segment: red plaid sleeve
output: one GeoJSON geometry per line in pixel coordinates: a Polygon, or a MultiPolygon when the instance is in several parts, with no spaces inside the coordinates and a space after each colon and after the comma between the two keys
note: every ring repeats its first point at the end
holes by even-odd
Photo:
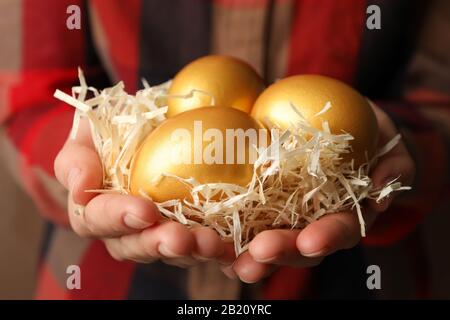
{"type": "Polygon", "coordinates": [[[56,222],[65,224],[67,220],[66,209],[66,194],[53,175],[53,160],[64,142],[71,126],[73,110],[53,98],[53,93],[56,88],[69,90],[77,81],[77,66],[85,67],[84,22],[85,17],[81,15],[81,29],[70,30],[65,24],[70,15],[66,9],[71,5],[77,5],[83,13],[82,0],[55,0],[43,1],[25,0],[23,1],[7,1],[0,4],[1,19],[0,26],[0,41],[2,45],[0,64],[0,120],[4,150],[3,155],[23,186],[33,198],[45,216],[56,222]]]}

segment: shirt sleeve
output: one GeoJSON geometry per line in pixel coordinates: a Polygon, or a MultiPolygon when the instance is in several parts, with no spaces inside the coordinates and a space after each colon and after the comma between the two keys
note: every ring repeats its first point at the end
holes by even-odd
{"type": "Polygon", "coordinates": [[[81,67],[88,74],[98,74],[98,66],[88,65],[85,40],[86,20],[83,1],[69,0],[50,0],[48,1],[8,1],[0,3],[0,39],[3,53],[0,58],[0,136],[2,147],[2,157],[19,182],[33,199],[44,216],[54,222],[64,224],[68,222],[66,211],[67,194],[54,177],[53,163],[71,128],[73,111],[70,107],[52,97],[56,88],[70,93],[70,88],[78,82],[77,67],[81,67]],[[80,19],[80,28],[68,27],[68,19],[80,19]]]}

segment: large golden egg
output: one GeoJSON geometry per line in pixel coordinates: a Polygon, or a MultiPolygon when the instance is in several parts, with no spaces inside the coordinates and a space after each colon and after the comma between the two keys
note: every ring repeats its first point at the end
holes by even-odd
{"type": "Polygon", "coordinates": [[[167,117],[171,117],[182,112],[199,107],[214,105],[232,107],[243,111],[249,113],[256,99],[264,88],[263,80],[251,66],[243,61],[232,57],[216,55],[212,55],[197,59],[186,66],[175,76],[169,89],[169,95],[186,95],[192,92],[192,90],[198,90],[202,92],[194,92],[192,97],[188,98],[169,97],[167,117]]]}
{"type": "Polygon", "coordinates": [[[300,118],[291,106],[291,102],[300,112],[315,128],[322,128],[322,121],[328,121],[332,133],[337,134],[345,132],[350,134],[355,138],[350,142],[353,152],[344,156],[345,161],[353,159],[357,165],[366,162],[366,150],[370,160],[376,149],[378,138],[378,124],[374,113],[367,100],[354,89],[342,82],[331,78],[315,75],[298,75],[283,79],[269,86],[257,99],[251,113],[254,118],[263,122],[266,118],[284,129],[300,118]],[[318,116],[314,116],[322,110],[327,102],[331,102],[331,109],[318,116]]]}
{"type": "Polygon", "coordinates": [[[141,190],[158,202],[174,199],[190,199],[190,189],[184,184],[172,176],[162,176],[168,174],[184,178],[193,178],[200,183],[231,183],[245,187],[251,180],[253,172],[253,164],[257,156],[252,145],[263,147],[267,146],[269,137],[266,129],[248,114],[236,109],[225,107],[210,106],[196,109],[181,113],[167,120],[149,134],[140,147],[133,160],[132,165],[130,190],[132,194],[138,195],[141,190]]]}

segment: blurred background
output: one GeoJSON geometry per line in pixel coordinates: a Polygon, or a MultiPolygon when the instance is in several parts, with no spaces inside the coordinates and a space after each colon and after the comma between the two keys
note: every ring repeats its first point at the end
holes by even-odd
{"type": "MultiPolygon", "coordinates": [[[[34,292],[39,253],[42,239],[43,229],[43,221],[38,211],[30,198],[17,183],[2,160],[0,168],[0,207],[1,211],[0,220],[0,299],[31,299],[34,292]]],[[[6,149],[1,148],[2,152],[6,149]]]]}

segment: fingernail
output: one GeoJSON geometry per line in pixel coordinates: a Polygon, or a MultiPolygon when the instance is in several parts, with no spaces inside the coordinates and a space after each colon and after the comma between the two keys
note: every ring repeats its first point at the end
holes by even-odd
{"type": "Polygon", "coordinates": [[[80,174],[81,170],[78,168],[72,168],[71,170],[70,168],[69,174],[67,178],[68,187],[70,191],[72,191],[77,180],[80,174]]]}
{"type": "Polygon", "coordinates": [[[220,267],[226,267],[231,266],[233,265],[233,261],[226,260],[222,260],[219,258],[217,258],[217,262],[219,263],[220,267]]]}
{"type": "Polygon", "coordinates": [[[301,251],[301,254],[306,257],[311,258],[320,257],[328,254],[329,253],[329,249],[325,248],[320,250],[312,252],[305,252],[301,251]]]}
{"type": "Polygon", "coordinates": [[[243,278],[240,278],[241,281],[248,284],[253,284],[259,281],[257,280],[247,280],[243,278]]]}
{"type": "Polygon", "coordinates": [[[272,257],[260,259],[256,258],[254,258],[255,261],[261,263],[270,263],[280,258],[277,256],[272,256],[272,257]]]}
{"type": "Polygon", "coordinates": [[[131,228],[140,230],[148,227],[152,225],[152,223],[145,221],[137,217],[136,215],[132,214],[126,214],[124,218],[124,222],[127,226],[131,228]]]}
{"type": "Polygon", "coordinates": [[[232,280],[237,279],[237,276],[232,267],[233,266],[229,266],[225,267],[222,267],[221,269],[224,274],[230,279],[232,280]]]}
{"type": "Polygon", "coordinates": [[[184,256],[177,254],[176,254],[169,249],[163,244],[160,244],[158,248],[159,253],[164,256],[167,257],[176,258],[180,258],[184,256]]]}

